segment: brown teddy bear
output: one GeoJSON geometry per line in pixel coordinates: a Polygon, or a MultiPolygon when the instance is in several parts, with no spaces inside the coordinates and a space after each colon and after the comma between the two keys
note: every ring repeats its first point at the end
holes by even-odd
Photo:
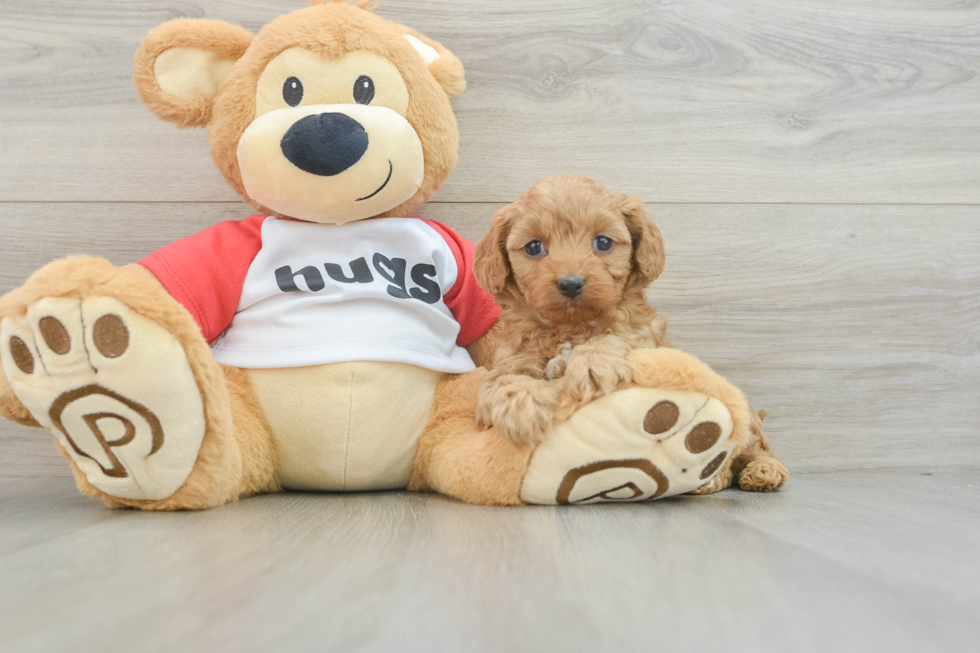
{"type": "Polygon", "coordinates": [[[140,96],[154,114],[181,127],[207,127],[214,160],[227,182],[262,214],[217,225],[122,268],[98,258],[74,257],[48,264],[0,301],[0,410],[9,419],[50,430],[70,463],[80,491],[107,503],[151,510],[199,509],[282,489],[324,490],[429,489],[483,504],[564,503],[649,499],[687,492],[704,485],[747,439],[753,417],[742,394],[698,361],[676,350],[642,350],[630,357],[634,380],[629,387],[583,407],[534,448],[477,428],[474,415],[481,362],[492,349],[491,330],[499,309],[472,276],[473,246],[443,225],[409,216],[439,188],[456,163],[458,131],[449,100],[466,87],[462,65],[443,45],[365,10],[366,0],[352,5],[336,0],[285,14],[255,34],[221,21],[180,19],[163,25],[148,34],[135,59],[135,80],[140,96]],[[703,451],[686,451],[683,434],[707,420],[719,425],[719,438],[703,451]],[[677,409],[669,425],[652,412],[667,400],[677,409]]]}

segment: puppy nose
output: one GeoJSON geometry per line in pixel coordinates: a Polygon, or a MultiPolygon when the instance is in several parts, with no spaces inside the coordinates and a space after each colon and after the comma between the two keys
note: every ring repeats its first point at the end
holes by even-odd
{"type": "Polygon", "coordinates": [[[557,284],[561,294],[568,298],[573,299],[581,293],[585,283],[585,279],[580,276],[567,276],[558,280],[557,284]]]}
{"type": "Polygon", "coordinates": [[[297,167],[306,172],[320,176],[333,176],[344,172],[359,161],[368,148],[369,140],[367,132],[358,121],[342,113],[322,113],[304,117],[292,125],[281,140],[281,149],[285,157],[297,167]]]}

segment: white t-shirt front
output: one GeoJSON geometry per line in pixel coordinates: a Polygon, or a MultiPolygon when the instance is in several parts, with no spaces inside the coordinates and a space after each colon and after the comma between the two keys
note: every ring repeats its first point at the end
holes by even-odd
{"type": "Polygon", "coordinates": [[[442,372],[461,373],[475,367],[464,347],[491,327],[499,310],[472,277],[472,245],[441,224],[415,218],[372,219],[341,225],[326,225],[255,216],[243,222],[221,224],[162,250],[142,261],[197,318],[218,362],[243,368],[282,368],[361,360],[407,363],[442,372]],[[207,262],[193,263],[203,256],[211,257],[207,262]],[[228,314],[234,300],[233,316],[228,314]]]}

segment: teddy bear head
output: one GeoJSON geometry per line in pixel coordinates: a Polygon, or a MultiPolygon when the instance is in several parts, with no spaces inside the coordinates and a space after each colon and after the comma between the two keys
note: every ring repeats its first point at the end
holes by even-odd
{"type": "Polygon", "coordinates": [[[449,101],[466,87],[461,61],[440,44],[408,28],[380,18],[367,7],[369,0],[311,0],[311,6],[274,19],[256,35],[240,27],[217,20],[179,19],[161,25],[146,36],[136,56],[134,78],[142,101],[158,116],[181,127],[207,127],[214,161],[232,188],[259,211],[275,216],[321,223],[340,224],[373,217],[404,216],[429,199],[447,178],[457,159],[458,129],[449,101]]]}

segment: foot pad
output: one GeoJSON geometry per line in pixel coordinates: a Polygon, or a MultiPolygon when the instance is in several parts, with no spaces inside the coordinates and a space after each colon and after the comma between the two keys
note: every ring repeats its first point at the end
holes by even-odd
{"type": "Polygon", "coordinates": [[[521,499],[529,504],[579,504],[651,500],[690,492],[710,481],[726,462],[735,445],[730,440],[733,429],[732,417],[721,401],[693,392],[634,388],[615,393],[591,403],[581,409],[568,421],[554,429],[534,453],[522,487],[521,499]]]}
{"type": "Polygon", "coordinates": [[[169,497],[184,483],[194,466],[205,431],[203,402],[182,346],[167,330],[110,297],[91,297],[84,300],[69,298],[47,298],[29,306],[23,318],[4,318],[0,327],[0,349],[4,373],[16,395],[41,425],[52,431],[91,485],[116,498],[136,500],[157,500],[169,497]]]}

